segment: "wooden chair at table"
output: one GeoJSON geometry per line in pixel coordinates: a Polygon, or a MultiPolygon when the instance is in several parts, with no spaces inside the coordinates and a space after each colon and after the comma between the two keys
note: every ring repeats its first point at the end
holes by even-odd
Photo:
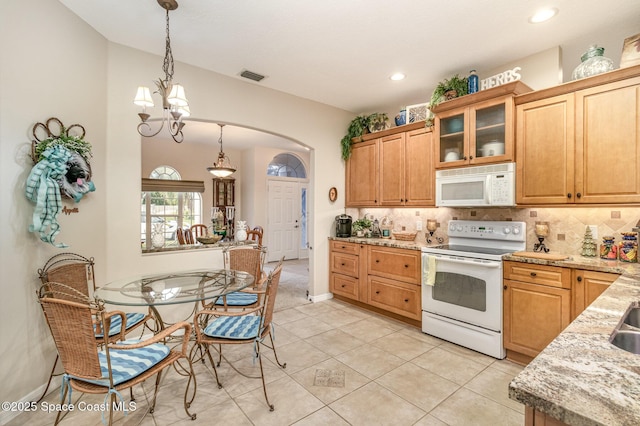
{"type": "Polygon", "coordinates": [[[206,225],[202,224],[196,224],[191,226],[190,230],[192,235],[192,237],[196,242],[198,237],[200,237],[208,235],[208,229],[206,225]]]}
{"type": "MultiPolygon", "coordinates": [[[[104,338],[102,347],[97,346],[95,339],[96,317],[100,328],[106,330],[111,328],[111,324],[116,319],[122,322],[126,321],[125,313],[118,311],[106,312],[102,303],[91,301],[75,289],[60,283],[45,283],[41,289],[39,301],[42,307],[64,369],[64,374],[60,404],[63,404],[67,395],[71,404],[71,390],[92,394],[106,394],[105,401],[109,414],[109,426],[113,421],[113,408],[117,398],[124,402],[120,391],[130,388],[157,374],[155,388],[149,411],[153,414],[162,373],[165,368],[172,366],[182,375],[188,377],[183,403],[185,411],[193,421],[197,414],[191,414],[188,410],[195,396],[196,379],[190,359],[186,356],[192,326],[186,322],[178,323],[162,331],[145,341],[128,341],[122,344],[112,343],[108,334],[104,338]],[[172,349],[164,343],[167,338],[182,329],[180,350],[172,349]],[[176,362],[184,359],[188,365],[188,369],[176,362]],[[193,380],[193,395],[189,399],[189,390],[193,380]]],[[[124,340],[126,331],[122,328],[117,338],[124,340]]],[[[54,424],[58,425],[63,410],[59,410],[54,424]]]]}
{"type": "Polygon", "coordinates": [[[193,236],[190,229],[187,229],[183,230],[182,228],[178,228],[176,234],[178,241],[179,245],[192,244],[194,244],[194,241],[193,236]]]}
{"type": "MultiPolygon", "coordinates": [[[[60,253],[50,258],[38,272],[41,283],[54,282],[60,283],[88,299],[91,292],[95,292],[96,288],[94,276],[94,259],[85,257],[74,253],[60,253]]],[[[112,320],[108,335],[115,336],[121,334],[123,322],[125,325],[124,330],[125,334],[140,327],[145,326],[148,320],[153,319],[150,309],[146,314],[137,312],[125,314],[124,322],[117,316],[112,320]]],[[[46,386],[38,402],[45,396],[54,377],[59,355],[57,354],[46,386]]],[[[98,328],[95,332],[95,343],[99,345],[104,342],[104,332],[98,328]]],[[[65,298],[64,293],[57,298],[65,298]]]]}
{"type": "Polygon", "coordinates": [[[256,226],[251,230],[247,230],[247,241],[253,241],[257,243],[258,247],[262,247],[262,243],[263,235],[262,227],[258,226],[256,226]]]}
{"type": "Polygon", "coordinates": [[[230,308],[243,309],[258,306],[259,302],[260,296],[264,289],[262,287],[266,280],[266,276],[263,271],[263,267],[266,255],[266,250],[261,247],[256,248],[252,247],[238,247],[228,246],[223,249],[224,266],[226,270],[234,270],[250,273],[254,278],[254,284],[252,287],[228,294],[217,299],[214,302],[203,306],[208,309],[223,308],[226,310],[230,308]]]}
{"type": "Polygon", "coordinates": [[[276,353],[272,331],[272,318],[282,267],[282,259],[274,270],[268,276],[263,298],[259,306],[242,311],[204,310],[197,312],[194,318],[194,327],[196,334],[196,345],[193,346],[192,351],[203,347],[214,370],[218,387],[222,388],[216,368],[220,366],[222,359],[222,345],[229,344],[242,344],[251,345],[254,351],[254,356],[258,359],[260,368],[260,376],[249,376],[241,372],[230,363],[231,367],[237,372],[246,377],[261,379],[265,399],[270,411],[274,411],[274,405],[269,402],[263,367],[261,345],[273,350],[276,362],[281,368],[286,368],[286,363],[281,364],[276,353]],[[216,366],[210,351],[211,345],[218,345],[217,353],[220,355],[216,366]],[[270,346],[265,340],[268,335],[270,340],[270,346]]]}

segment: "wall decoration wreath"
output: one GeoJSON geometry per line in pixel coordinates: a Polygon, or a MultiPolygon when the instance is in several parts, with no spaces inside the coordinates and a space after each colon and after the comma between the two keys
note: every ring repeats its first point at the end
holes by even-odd
{"type": "Polygon", "coordinates": [[[33,128],[32,157],[35,164],[28,178],[25,192],[28,199],[36,204],[31,225],[29,227],[29,232],[39,232],[41,240],[60,248],[68,246],[62,243],[54,243],[60,227],[57,221],[57,217],[62,209],[61,195],[72,199],[77,203],[89,192],[95,191],[95,186],[91,180],[91,170],[89,159],[92,155],[90,143],[84,140],[85,128],[77,123],[66,128],[59,119],[52,117],[44,123],[36,123],[33,128]],[[42,138],[44,132],[47,138],[42,138]]]}

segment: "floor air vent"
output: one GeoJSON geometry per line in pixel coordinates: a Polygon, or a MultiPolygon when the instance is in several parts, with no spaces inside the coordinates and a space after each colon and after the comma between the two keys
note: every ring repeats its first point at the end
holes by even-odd
{"type": "Polygon", "coordinates": [[[240,76],[254,81],[258,82],[265,78],[265,76],[259,74],[248,70],[243,70],[240,74],[240,76]]]}

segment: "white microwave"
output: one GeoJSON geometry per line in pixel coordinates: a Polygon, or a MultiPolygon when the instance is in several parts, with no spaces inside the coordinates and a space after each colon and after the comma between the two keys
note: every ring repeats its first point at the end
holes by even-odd
{"type": "Polygon", "coordinates": [[[515,206],[515,162],[481,166],[477,166],[443,170],[436,171],[436,206],[453,207],[511,206],[515,206]]]}

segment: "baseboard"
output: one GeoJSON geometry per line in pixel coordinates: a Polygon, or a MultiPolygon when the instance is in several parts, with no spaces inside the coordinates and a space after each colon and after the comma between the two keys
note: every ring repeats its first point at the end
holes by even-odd
{"type": "MultiPolygon", "coordinates": [[[[33,401],[40,397],[46,386],[46,383],[45,383],[29,393],[18,401],[10,401],[13,402],[17,402],[18,404],[33,401]]],[[[0,414],[0,425],[4,425],[8,423],[22,413],[23,411],[18,410],[14,411],[5,411],[3,410],[0,414]]],[[[59,391],[61,384],[62,379],[61,376],[57,376],[52,379],[48,392],[49,393],[59,391]]],[[[38,404],[38,411],[40,402],[38,404]]],[[[58,401],[56,399],[56,404],[58,401]]]]}
{"type": "Polygon", "coordinates": [[[315,303],[331,299],[333,298],[333,294],[331,293],[327,293],[323,294],[314,296],[308,296],[308,300],[314,303],[315,303]]]}

